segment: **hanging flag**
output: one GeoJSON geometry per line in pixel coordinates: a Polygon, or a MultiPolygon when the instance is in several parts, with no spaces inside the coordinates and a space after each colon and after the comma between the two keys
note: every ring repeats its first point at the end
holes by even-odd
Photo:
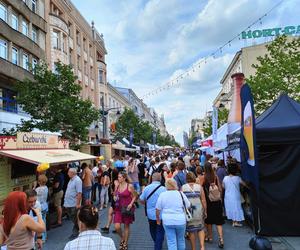
{"type": "Polygon", "coordinates": [[[132,127],[130,130],[129,138],[129,142],[131,148],[132,147],[134,135],[134,131],[132,127]]]}
{"type": "Polygon", "coordinates": [[[240,145],[241,155],[242,173],[243,179],[252,183],[258,192],[259,183],[258,166],[257,158],[256,137],[255,118],[253,97],[252,96],[251,90],[248,84],[244,84],[241,89],[240,95],[241,97],[241,147],[240,145]]]}
{"type": "Polygon", "coordinates": [[[218,111],[217,107],[213,106],[212,121],[212,133],[213,145],[215,145],[216,140],[217,142],[217,137],[218,121],[218,111]]]}
{"type": "Polygon", "coordinates": [[[156,132],[153,132],[152,135],[152,144],[155,145],[156,143],[157,136],[156,132]]]}

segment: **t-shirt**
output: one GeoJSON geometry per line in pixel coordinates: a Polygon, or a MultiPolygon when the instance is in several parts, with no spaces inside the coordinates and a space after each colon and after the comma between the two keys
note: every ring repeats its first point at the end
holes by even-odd
{"type": "Polygon", "coordinates": [[[80,178],[76,175],[69,181],[66,192],[64,202],[64,206],[67,207],[76,207],[76,201],[77,203],[76,197],[78,193],[82,193],[82,182],[80,178]]]}
{"type": "Polygon", "coordinates": [[[162,186],[157,189],[151,196],[147,201],[146,200],[148,196],[152,193],[154,189],[158,187],[160,184],[160,182],[156,181],[155,181],[150,184],[151,185],[146,186],[140,197],[140,199],[144,201],[147,202],[147,215],[148,219],[152,220],[156,220],[155,208],[158,198],[159,197],[161,193],[166,191],[166,188],[162,186]]]}
{"type": "MultiPolygon", "coordinates": [[[[185,218],[183,202],[179,191],[175,190],[170,190],[160,194],[156,204],[156,209],[157,209],[161,211],[162,220],[164,225],[185,225],[186,223],[186,218],[185,218]]],[[[181,193],[186,206],[188,208],[190,207],[190,203],[185,194],[181,193]]]]}
{"type": "Polygon", "coordinates": [[[58,172],[58,174],[57,172],[54,178],[54,182],[52,183],[56,183],[58,182],[59,184],[57,188],[53,188],[53,193],[56,193],[62,190],[64,185],[65,178],[63,173],[62,172],[58,172]]]}

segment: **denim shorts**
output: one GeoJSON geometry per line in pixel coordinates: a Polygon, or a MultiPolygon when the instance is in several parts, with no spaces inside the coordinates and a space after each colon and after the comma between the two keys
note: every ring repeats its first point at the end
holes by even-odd
{"type": "Polygon", "coordinates": [[[92,187],[90,186],[88,187],[83,187],[82,190],[83,199],[86,200],[91,199],[91,195],[92,187]]]}

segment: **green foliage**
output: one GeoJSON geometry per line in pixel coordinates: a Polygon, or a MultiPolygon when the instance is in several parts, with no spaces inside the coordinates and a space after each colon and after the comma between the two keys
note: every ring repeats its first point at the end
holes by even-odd
{"type": "MultiPolygon", "coordinates": [[[[229,112],[229,110],[225,108],[219,108],[218,111],[218,128],[220,128],[223,124],[227,123],[229,112]]],[[[206,138],[212,134],[212,117],[210,116],[207,123],[205,123],[204,128],[204,134],[206,138]]]]}
{"type": "Polygon", "coordinates": [[[75,144],[79,140],[84,141],[87,139],[88,129],[91,123],[99,118],[99,111],[93,107],[91,100],[83,100],[80,96],[81,86],[76,83],[76,77],[73,73],[71,67],[58,62],[56,65],[56,73],[52,72],[45,63],[38,64],[34,70],[34,81],[27,79],[16,84],[15,88],[18,93],[17,102],[22,106],[23,110],[31,115],[31,119],[27,121],[23,120],[21,126],[17,129],[20,131],[30,131],[35,128],[42,130],[47,130],[53,132],[58,132],[62,133],[62,137],[70,140],[71,144],[75,144]]]}
{"type": "Polygon", "coordinates": [[[124,137],[128,139],[129,139],[130,129],[133,129],[134,133],[134,137],[133,142],[137,144],[139,144],[141,140],[146,141],[144,142],[152,143],[152,136],[153,132],[156,132],[156,138],[157,144],[162,145],[160,146],[169,145],[178,145],[178,143],[171,138],[172,137],[168,135],[166,136],[162,136],[159,131],[155,130],[150,124],[148,121],[144,121],[139,118],[131,109],[125,109],[125,110],[119,118],[116,123],[116,128],[115,139],[121,139],[124,137]]]}
{"type": "Polygon", "coordinates": [[[281,93],[285,93],[297,101],[300,101],[300,38],[294,38],[293,40],[289,40],[286,36],[278,36],[271,44],[267,45],[268,54],[257,58],[260,63],[251,66],[256,69],[255,75],[250,77],[247,81],[251,88],[254,99],[256,113],[260,114],[270,106],[278,97],[281,93]]]}

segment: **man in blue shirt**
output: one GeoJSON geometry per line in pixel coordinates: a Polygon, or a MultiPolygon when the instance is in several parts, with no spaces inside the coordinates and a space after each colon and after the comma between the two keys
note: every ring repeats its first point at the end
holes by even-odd
{"type": "Polygon", "coordinates": [[[204,169],[204,165],[206,161],[206,153],[204,150],[201,154],[199,161],[200,159],[200,165],[203,171],[204,169]]]}
{"type": "Polygon", "coordinates": [[[156,220],[156,216],[155,212],[156,212],[155,206],[159,196],[161,193],[166,191],[165,187],[161,185],[160,180],[161,182],[161,174],[157,172],[155,172],[152,176],[152,182],[150,185],[146,186],[140,197],[141,202],[146,205],[146,209],[149,225],[150,233],[155,245],[154,248],[156,250],[161,250],[162,248],[163,243],[164,239],[164,229],[162,225],[163,224],[157,225],[156,220]]]}

